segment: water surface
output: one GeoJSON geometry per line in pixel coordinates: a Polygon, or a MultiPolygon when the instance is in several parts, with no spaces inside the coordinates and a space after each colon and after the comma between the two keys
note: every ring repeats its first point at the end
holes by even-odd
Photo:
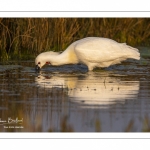
{"type": "Polygon", "coordinates": [[[34,61],[18,62],[10,62],[6,65],[0,65],[0,131],[5,132],[15,131],[18,132],[60,132],[64,131],[85,132],[94,132],[98,131],[105,132],[123,132],[127,131],[132,132],[136,132],[149,131],[149,126],[148,122],[150,115],[150,61],[149,57],[142,57],[141,61],[127,60],[121,64],[112,66],[104,69],[96,69],[92,72],[88,72],[86,66],[82,65],[68,65],[56,67],[52,67],[48,66],[44,68],[38,73],[35,72],[34,67],[34,61]]]}

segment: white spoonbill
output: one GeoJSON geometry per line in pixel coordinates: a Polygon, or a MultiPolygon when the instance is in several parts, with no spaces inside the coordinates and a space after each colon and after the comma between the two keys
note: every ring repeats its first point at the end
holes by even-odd
{"type": "Polygon", "coordinates": [[[49,51],[51,52],[44,52],[38,55],[35,60],[36,70],[39,70],[46,64],[57,66],[61,65],[70,64],[74,64],[81,63],[86,65],[90,71],[94,69],[95,67],[99,67],[103,68],[104,67],[108,67],[111,65],[118,64],[125,60],[129,58],[131,58],[139,60],[140,59],[140,55],[139,50],[130,46],[126,45],[126,43],[119,43],[113,40],[107,38],[97,37],[88,37],[74,42],[62,53],[55,52],[49,51]]]}

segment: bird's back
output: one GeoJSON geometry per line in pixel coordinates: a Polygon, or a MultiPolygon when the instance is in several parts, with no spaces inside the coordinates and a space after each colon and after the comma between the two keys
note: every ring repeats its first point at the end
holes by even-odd
{"type": "Polygon", "coordinates": [[[118,63],[118,62],[126,59],[129,58],[139,59],[139,55],[138,49],[133,48],[129,46],[124,43],[119,43],[110,39],[104,38],[93,37],[89,37],[78,41],[75,43],[75,47],[74,49],[77,56],[80,61],[81,62],[87,65],[90,63],[100,64],[101,63],[108,62],[109,62],[108,64],[106,63],[105,64],[103,67],[107,67],[112,64],[115,64],[114,61],[117,60],[116,63],[118,63]]]}

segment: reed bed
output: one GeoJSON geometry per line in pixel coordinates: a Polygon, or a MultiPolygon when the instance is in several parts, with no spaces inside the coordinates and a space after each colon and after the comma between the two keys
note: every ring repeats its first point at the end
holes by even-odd
{"type": "Polygon", "coordinates": [[[77,40],[89,36],[104,37],[113,39],[119,42],[125,42],[132,46],[145,45],[149,46],[150,40],[150,18],[0,18],[0,61],[6,60],[19,59],[32,59],[38,54],[42,52],[51,50],[56,51],[61,51],[65,50],[68,45],[77,40]]]}

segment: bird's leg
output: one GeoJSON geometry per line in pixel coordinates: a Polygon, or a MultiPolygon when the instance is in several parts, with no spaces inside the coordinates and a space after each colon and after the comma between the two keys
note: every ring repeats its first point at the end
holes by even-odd
{"type": "Polygon", "coordinates": [[[88,70],[91,71],[95,68],[91,65],[88,65],[88,70]]]}

